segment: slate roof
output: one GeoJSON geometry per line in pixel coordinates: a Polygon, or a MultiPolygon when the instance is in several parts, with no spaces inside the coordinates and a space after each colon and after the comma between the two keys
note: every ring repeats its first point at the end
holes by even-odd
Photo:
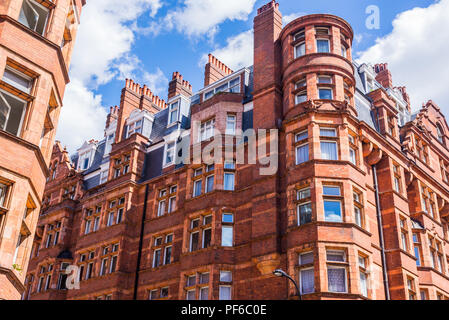
{"type": "MultiPolygon", "coordinates": [[[[167,127],[169,112],[169,108],[162,110],[154,115],[154,120],[149,143],[149,146],[158,144],[165,139],[163,138],[179,128],[176,126],[167,127]]],[[[146,154],[144,162],[144,170],[141,182],[152,179],[162,174],[162,168],[164,152],[164,145],[155,149],[146,154]]],[[[83,172],[84,177],[100,169],[101,164],[109,161],[109,157],[104,157],[105,147],[106,143],[104,139],[99,144],[92,164],[89,169],[83,172]]],[[[359,120],[363,121],[373,128],[378,130],[374,116],[370,108],[356,100],[356,106],[359,120]]],[[[361,95],[361,99],[364,99],[367,105],[372,105],[370,100],[366,95],[365,87],[362,76],[358,73],[359,66],[354,62],[356,89],[361,95]]],[[[253,98],[252,94],[254,86],[253,65],[250,68],[249,84],[245,86],[244,98],[242,102],[244,104],[251,102],[253,98]]],[[[243,131],[253,128],[253,109],[243,113],[242,126],[243,131]]],[[[84,181],[84,187],[88,190],[100,184],[100,171],[98,174],[84,181]]],[[[180,128],[186,130],[190,129],[190,115],[188,116],[183,116],[180,123],[180,128]]],[[[200,99],[199,93],[191,97],[191,105],[199,103],[200,99]]],[[[71,159],[76,166],[79,157],[75,154],[71,159]]],[[[180,168],[184,164],[180,164],[175,167],[180,168]]]]}

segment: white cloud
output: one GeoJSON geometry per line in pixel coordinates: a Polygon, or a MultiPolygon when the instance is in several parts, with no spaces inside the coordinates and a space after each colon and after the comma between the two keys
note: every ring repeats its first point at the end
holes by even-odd
{"type": "Polygon", "coordinates": [[[162,96],[166,93],[168,85],[169,80],[168,79],[158,67],[156,71],[157,72],[153,73],[144,72],[142,76],[143,81],[142,82],[146,84],[152,91],[154,93],[160,96],[162,96]]]}
{"type": "Polygon", "coordinates": [[[247,20],[248,16],[253,10],[256,0],[228,0],[224,1],[210,0],[184,0],[183,5],[178,9],[169,11],[161,21],[152,23],[150,30],[154,33],[158,33],[164,30],[170,30],[174,29],[181,33],[183,33],[190,37],[196,37],[206,35],[211,38],[219,31],[219,24],[227,20],[247,20]]]}
{"type": "MultiPolygon", "coordinates": [[[[124,8],[122,0],[91,0],[83,8],[80,27],[77,36],[70,74],[71,82],[67,87],[56,138],[72,152],[84,141],[92,138],[99,139],[103,138],[103,132],[106,112],[102,105],[102,96],[94,94],[92,90],[115,79],[122,79],[144,73],[149,77],[144,71],[140,70],[140,60],[130,52],[136,35],[132,27],[133,22],[147,11],[150,16],[154,17],[163,4],[160,0],[139,0],[127,1],[124,8]]],[[[157,70],[156,75],[161,71],[157,70]]]]}
{"type": "Polygon", "coordinates": [[[449,52],[449,19],[447,19],[449,12],[449,0],[442,0],[425,8],[415,8],[404,12],[398,15],[393,22],[393,29],[391,33],[382,38],[376,40],[376,43],[365,51],[360,53],[358,61],[374,63],[387,62],[395,85],[406,85],[411,98],[412,108],[417,111],[425,101],[431,99],[441,107],[445,113],[449,115],[449,91],[447,87],[449,80],[449,65],[447,61],[447,52],[449,52]]]}
{"type": "MultiPolygon", "coordinates": [[[[240,68],[250,66],[253,64],[253,57],[254,53],[253,49],[254,39],[252,30],[248,30],[233,37],[228,38],[226,46],[221,48],[217,48],[211,53],[229,67],[234,70],[238,70],[240,68]]],[[[202,57],[200,62],[201,66],[208,62],[208,58],[206,53],[202,57]]]]}
{"type": "Polygon", "coordinates": [[[291,22],[292,21],[300,17],[305,15],[305,13],[303,12],[296,12],[298,13],[294,13],[283,16],[283,24],[284,26],[291,22]]]}

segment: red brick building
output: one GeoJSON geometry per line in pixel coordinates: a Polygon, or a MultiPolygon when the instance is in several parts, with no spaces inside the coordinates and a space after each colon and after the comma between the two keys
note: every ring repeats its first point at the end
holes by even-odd
{"type": "Polygon", "coordinates": [[[271,272],[280,267],[298,281],[303,299],[449,299],[448,240],[449,127],[438,106],[429,100],[417,113],[411,114],[410,102],[404,87],[394,87],[387,64],[371,65],[353,63],[351,52],[353,30],[347,22],[336,16],[321,14],[300,17],[282,28],[282,16],[274,0],[259,9],[254,21],[254,65],[234,72],[210,54],[205,70],[205,87],[193,94],[190,84],[176,71],[169,85],[167,102],[153,95],[151,90],[128,79],[121,95],[120,106],[111,108],[106,123],[104,141],[88,141],[71,158],[58,142],[53,149],[50,179],[47,184],[30,264],[25,299],[293,299],[296,295],[294,286],[271,272]],[[277,129],[257,142],[257,150],[278,138],[278,148],[269,148],[269,154],[279,166],[275,173],[264,174],[264,156],[253,163],[249,156],[240,162],[237,147],[253,148],[251,129],[277,129]],[[185,146],[211,152],[222,161],[212,163],[198,162],[185,146]],[[76,266],[79,288],[68,290],[65,271],[70,266],[76,266]],[[211,147],[216,140],[225,141],[222,147],[211,147]]]}
{"type": "Polygon", "coordinates": [[[24,282],[45,186],[57,126],[62,104],[65,87],[69,80],[68,72],[73,48],[79,23],[79,19],[85,0],[1,0],[0,5],[0,299],[19,299],[25,288],[24,282]]]}

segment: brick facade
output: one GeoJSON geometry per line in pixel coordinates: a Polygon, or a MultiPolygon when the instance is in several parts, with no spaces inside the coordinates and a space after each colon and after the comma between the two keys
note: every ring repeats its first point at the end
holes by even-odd
{"type": "Polygon", "coordinates": [[[66,84],[69,82],[68,72],[81,12],[86,0],[60,0],[56,5],[53,1],[45,0],[37,1],[3,0],[0,5],[0,173],[0,253],[0,299],[20,299],[22,293],[31,249],[44,191],[57,126],[66,84]]]}
{"type": "MultiPolygon", "coordinates": [[[[294,285],[273,275],[275,268],[281,268],[299,282],[303,299],[449,299],[448,239],[449,128],[439,107],[430,100],[416,114],[410,114],[410,104],[405,87],[394,88],[387,64],[372,66],[352,62],[351,47],[354,32],[347,22],[333,15],[319,14],[300,17],[282,28],[282,16],[275,0],[260,8],[254,22],[254,66],[232,71],[211,55],[205,69],[205,87],[193,94],[189,83],[177,72],[172,75],[167,102],[155,97],[146,89],[128,79],[121,95],[120,106],[112,108],[106,124],[104,141],[88,141],[71,158],[58,142],[52,152],[51,178],[47,183],[29,268],[26,299],[297,299],[294,285]],[[246,151],[251,148],[250,137],[242,142],[239,129],[278,129],[279,148],[269,152],[279,161],[276,174],[262,175],[262,163],[251,164],[248,158],[233,166],[224,160],[227,146],[242,145],[246,151]],[[221,153],[223,158],[212,166],[194,161],[194,156],[180,151],[185,141],[193,148],[221,153]],[[70,265],[78,266],[79,288],[66,290],[64,271],[70,265]],[[222,149],[212,148],[209,131],[226,133],[222,139],[227,141],[222,149]],[[171,160],[181,154],[184,160],[180,165],[171,160]]],[[[264,140],[257,140],[259,148],[275,136],[274,131],[264,140]]],[[[233,150],[230,154],[231,160],[239,157],[233,150]]]]}

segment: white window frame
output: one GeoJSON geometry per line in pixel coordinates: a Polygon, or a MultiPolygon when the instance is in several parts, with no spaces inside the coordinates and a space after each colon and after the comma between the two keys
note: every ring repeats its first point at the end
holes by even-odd
{"type": "Polygon", "coordinates": [[[180,107],[181,101],[179,100],[170,104],[169,111],[168,120],[168,124],[169,126],[179,121],[180,109],[180,107]],[[172,114],[175,113],[176,111],[176,118],[172,120],[172,114]]]}
{"type": "Polygon", "coordinates": [[[226,123],[226,129],[225,133],[228,135],[234,135],[236,134],[236,130],[237,116],[234,114],[227,114],[226,123]],[[229,128],[229,126],[232,126],[232,128],[229,128]]]}
{"type": "Polygon", "coordinates": [[[8,109],[8,112],[6,116],[4,128],[0,127],[0,130],[2,130],[6,131],[7,126],[9,121],[9,117],[11,112],[12,107],[11,106],[6,100],[3,95],[7,95],[20,102],[23,103],[23,109],[16,136],[20,136],[22,129],[24,117],[28,106],[28,102],[20,98],[1,89],[0,90],[0,98],[5,104],[8,109]]]}
{"type": "MultiPolygon", "coordinates": [[[[33,0],[24,0],[21,9],[20,13],[22,13],[23,9],[23,5],[26,3],[35,15],[34,17],[36,21],[36,25],[35,26],[27,25],[25,26],[43,36],[45,35],[49,18],[50,16],[50,10],[33,0]],[[37,31],[38,24],[38,20],[40,20],[40,15],[36,10],[35,6],[39,7],[42,10],[46,11],[46,17],[42,32],[37,31]]],[[[22,22],[19,23],[23,24],[22,22]]]]}
{"type": "Polygon", "coordinates": [[[164,151],[164,160],[163,158],[164,163],[164,167],[171,165],[175,163],[176,153],[176,142],[174,141],[170,142],[168,142],[165,144],[164,151]],[[167,160],[168,152],[172,152],[172,160],[169,162],[167,162],[167,160]],[[173,147],[169,148],[170,145],[173,145],[173,147]]]}

